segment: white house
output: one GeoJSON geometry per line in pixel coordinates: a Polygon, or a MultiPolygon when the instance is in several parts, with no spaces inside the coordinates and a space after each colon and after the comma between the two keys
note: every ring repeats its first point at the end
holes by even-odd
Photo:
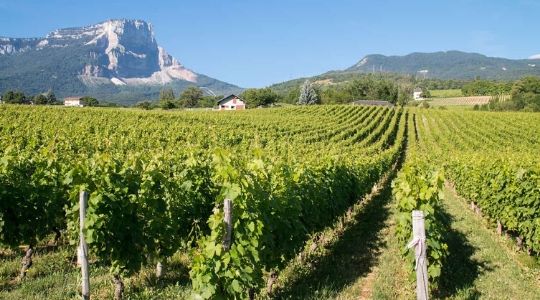
{"type": "Polygon", "coordinates": [[[245,103],[242,99],[237,96],[233,94],[232,94],[228,96],[221,99],[221,100],[217,101],[217,109],[220,110],[244,110],[246,107],[245,103]]]}
{"type": "Polygon", "coordinates": [[[422,92],[423,92],[421,88],[415,88],[413,92],[413,99],[416,100],[420,100],[424,99],[422,97],[422,92]]]}
{"type": "Polygon", "coordinates": [[[84,106],[81,101],[79,97],[66,97],[68,98],[64,98],[64,106],[71,107],[82,107],[84,106]]]}

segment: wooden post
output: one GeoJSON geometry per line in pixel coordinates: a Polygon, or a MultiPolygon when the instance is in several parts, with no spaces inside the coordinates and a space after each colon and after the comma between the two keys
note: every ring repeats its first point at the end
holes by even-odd
{"type": "Polygon", "coordinates": [[[272,271],[269,276],[268,280],[267,281],[267,294],[270,295],[272,294],[273,288],[273,284],[274,286],[276,279],[277,281],[277,276],[276,272],[272,271]]]}
{"type": "Polygon", "coordinates": [[[163,269],[163,264],[160,262],[158,262],[156,266],[156,278],[158,278],[158,279],[162,277],[163,269]]]}
{"type": "Polygon", "coordinates": [[[32,258],[34,251],[32,244],[28,245],[27,251],[26,251],[22,261],[22,265],[18,279],[19,280],[20,280],[24,279],[29,268],[32,266],[33,262],[32,258]]]}
{"type": "Polygon", "coordinates": [[[231,200],[229,199],[225,199],[224,202],[224,222],[226,226],[226,230],[225,234],[223,238],[223,247],[226,252],[230,249],[232,240],[232,215],[233,205],[231,200]]]}
{"type": "Polygon", "coordinates": [[[502,224],[498,219],[497,221],[497,233],[498,235],[502,235],[502,224]]]}
{"type": "Polygon", "coordinates": [[[118,300],[122,300],[123,298],[124,287],[125,287],[120,275],[117,274],[113,276],[113,281],[115,288],[114,294],[114,298],[112,299],[118,300]]]}
{"type": "Polygon", "coordinates": [[[88,193],[82,190],[79,197],[80,217],[80,241],[78,255],[79,253],[79,260],[81,268],[82,278],[82,299],[86,300],[90,299],[90,291],[89,276],[88,261],[87,257],[88,251],[87,245],[84,236],[83,231],[85,218],[86,214],[86,210],[88,199],[88,193]]]}
{"type": "Polygon", "coordinates": [[[413,241],[409,245],[409,247],[415,246],[415,250],[416,266],[415,265],[417,283],[416,288],[417,296],[417,300],[427,300],[429,295],[428,288],[428,281],[427,264],[426,253],[427,249],[425,231],[424,219],[424,215],[422,211],[414,210],[412,213],[413,241]]]}

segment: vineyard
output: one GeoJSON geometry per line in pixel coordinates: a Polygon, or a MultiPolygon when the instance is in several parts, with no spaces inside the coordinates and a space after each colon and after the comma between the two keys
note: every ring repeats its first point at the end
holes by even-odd
{"type": "MultiPolygon", "coordinates": [[[[83,236],[88,246],[90,268],[106,268],[113,285],[101,297],[122,299],[125,280],[158,266],[158,278],[167,271],[173,257],[182,256],[186,262],[185,276],[190,278],[189,296],[201,299],[246,299],[260,297],[273,281],[318,233],[333,227],[398,166],[403,164],[393,183],[396,235],[402,248],[410,241],[410,213],[417,208],[426,213],[429,275],[435,293],[451,255],[442,201],[445,181],[487,221],[515,239],[518,246],[530,255],[537,256],[540,248],[540,116],[524,113],[496,113],[358,106],[336,106],[292,107],[220,113],[210,111],[154,112],[114,109],[69,109],[50,107],[0,106],[0,258],[15,252],[24,262],[17,273],[0,268],[0,290],[9,290],[34,279],[32,269],[39,268],[39,261],[32,261],[33,253],[50,244],[63,247],[75,255],[79,241],[79,196],[82,190],[89,194],[83,236]]],[[[414,273],[414,259],[410,251],[402,254],[408,258],[414,273]]],[[[73,291],[59,298],[73,298],[79,292],[73,291]]],[[[131,290],[128,297],[145,298],[131,290]]]]}
{"type": "Polygon", "coordinates": [[[540,172],[540,116],[533,114],[515,114],[509,113],[489,114],[481,113],[477,114],[449,112],[445,113],[436,112],[424,113],[420,111],[412,116],[416,124],[419,147],[427,159],[444,168],[448,177],[454,184],[458,194],[471,201],[473,206],[493,224],[497,225],[518,238],[519,246],[536,255],[540,252],[540,172]]]}

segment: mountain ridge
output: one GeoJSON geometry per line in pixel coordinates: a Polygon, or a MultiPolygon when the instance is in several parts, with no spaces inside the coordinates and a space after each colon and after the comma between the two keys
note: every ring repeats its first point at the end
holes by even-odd
{"type": "Polygon", "coordinates": [[[374,73],[385,72],[414,75],[420,75],[424,77],[442,79],[473,79],[479,77],[484,79],[507,80],[516,79],[523,76],[530,75],[540,75],[540,62],[534,59],[511,59],[499,57],[490,57],[479,53],[452,50],[448,51],[428,52],[415,52],[405,55],[392,55],[388,56],[379,54],[371,54],[365,56],[355,64],[341,71],[342,72],[374,73]]]}

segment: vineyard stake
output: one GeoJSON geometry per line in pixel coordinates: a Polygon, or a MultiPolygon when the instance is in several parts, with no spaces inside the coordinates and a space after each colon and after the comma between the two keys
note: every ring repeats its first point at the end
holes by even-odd
{"type": "Polygon", "coordinates": [[[502,235],[502,231],[503,231],[502,227],[502,223],[498,220],[497,221],[497,233],[498,235],[502,235]]]}
{"type": "Polygon", "coordinates": [[[424,219],[424,215],[422,211],[414,210],[412,214],[413,240],[409,243],[407,247],[410,248],[415,247],[415,252],[416,263],[415,265],[416,275],[417,285],[416,283],[417,300],[427,300],[429,295],[428,290],[428,281],[427,264],[426,253],[427,249],[425,231],[424,219]]]}
{"type": "Polygon", "coordinates": [[[80,235],[79,254],[79,259],[81,268],[82,278],[82,296],[84,300],[90,299],[90,292],[89,273],[87,256],[88,252],[87,244],[86,243],[83,232],[85,218],[86,214],[86,210],[88,199],[88,193],[84,191],[81,191],[79,196],[80,218],[80,235]]]}
{"type": "Polygon", "coordinates": [[[226,226],[226,231],[223,240],[223,246],[224,250],[228,251],[229,250],[231,246],[232,232],[232,211],[233,207],[232,200],[230,199],[225,199],[224,202],[224,222],[226,226]]]}
{"type": "Polygon", "coordinates": [[[161,262],[157,262],[156,267],[156,278],[158,278],[158,279],[162,277],[163,269],[163,264],[161,262]]]}

